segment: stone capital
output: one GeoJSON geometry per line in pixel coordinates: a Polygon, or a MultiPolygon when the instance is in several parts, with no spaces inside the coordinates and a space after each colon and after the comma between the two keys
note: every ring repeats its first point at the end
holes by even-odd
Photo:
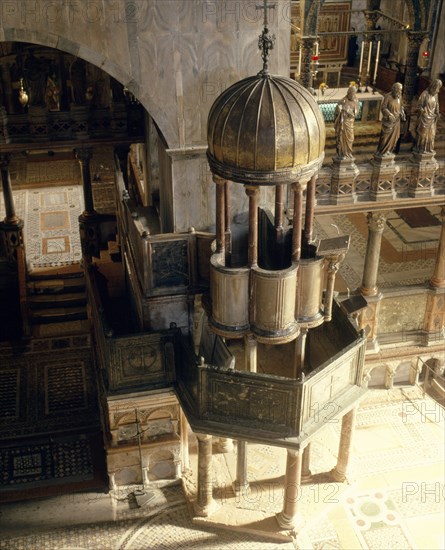
{"type": "Polygon", "coordinates": [[[93,149],[91,148],[86,147],[84,148],[75,149],[75,155],[76,159],[82,162],[86,162],[90,161],[93,155],[93,149]]]}
{"type": "Polygon", "coordinates": [[[0,153],[0,169],[5,170],[3,169],[7,169],[10,163],[11,158],[11,154],[9,153],[0,153]]]}
{"type": "Polygon", "coordinates": [[[378,233],[383,233],[386,224],[387,216],[386,212],[368,212],[367,217],[368,227],[370,231],[378,233]]]}

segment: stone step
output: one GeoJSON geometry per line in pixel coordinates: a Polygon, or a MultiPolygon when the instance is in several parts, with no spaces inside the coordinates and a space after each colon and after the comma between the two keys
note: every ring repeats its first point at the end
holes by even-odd
{"type": "Polygon", "coordinates": [[[80,276],[64,278],[36,280],[28,282],[28,290],[29,294],[50,294],[80,292],[84,292],[85,288],[85,278],[83,274],[80,276]]]}
{"type": "Polygon", "coordinates": [[[28,302],[30,308],[35,309],[40,308],[44,309],[61,307],[61,308],[65,307],[86,306],[86,294],[80,291],[73,293],[47,294],[35,294],[30,296],[28,302]]]}
{"type": "Polygon", "coordinates": [[[87,314],[84,307],[62,307],[60,308],[54,308],[32,309],[30,313],[30,320],[31,324],[38,324],[61,323],[87,319],[87,314]]]}

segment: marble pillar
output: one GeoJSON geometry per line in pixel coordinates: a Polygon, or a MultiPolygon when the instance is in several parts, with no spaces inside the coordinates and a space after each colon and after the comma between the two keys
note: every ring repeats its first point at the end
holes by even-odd
{"type": "Polygon", "coordinates": [[[185,472],[190,469],[189,454],[189,447],[188,428],[188,424],[187,419],[185,415],[181,409],[180,414],[181,452],[182,452],[182,471],[185,472]]]}
{"type": "Polygon", "coordinates": [[[445,206],[442,206],[441,211],[442,224],[441,231],[437,253],[435,267],[433,275],[430,281],[430,286],[433,288],[445,288],[445,206]]]}
{"type": "Polygon", "coordinates": [[[341,430],[338,455],[337,463],[335,467],[331,472],[331,475],[334,481],[338,482],[342,482],[346,480],[348,473],[348,469],[350,465],[350,461],[352,448],[352,443],[356,420],[357,408],[354,408],[343,416],[341,430]]]}
{"type": "Polygon", "coordinates": [[[301,526],[301,519],[298,514],[298,504],[301,498],[301,490],[302,452],[292,449],[287,449],[287,456],[284,491],[283,510],[276,515],[277,521],[281,529],[295,529],[301,526]]]}
{"type": "Polygon", "coordinates": [[[311,444],[309,442],[304,449],[303,452],[302,461],[302,465],[301,482],[304,483],[309,483],[312,479],[312,473],[310,469],[310,448],[311,444]]]}
{"type": "Polygon", "coordinates": [[[249,223],[248,246],[248,264],[250,268],[258,265],[258,202],[259,188],[250,186],[245,186],[247,194],[249,198],[249,223]]]}
{"type": "Polygon", "coordinates": [[[213,179],[216,185],[216,252],[219,254],[224,255],[225,251],[225,188],[226,180],[215,175],[213,175],[213,179]]]}
{"type": "Polygon", "coordinates": [[[98,215],[97,214],[94,208],[94,202],[90,170],[90,162],[93,155],[93,151],[92,148],[82,148],[74,150],[76,157],[80,164],[81,175],[83,187],[84,201],[84,209],[82,216],[85,218],[98,215]]]}
{"type": "Polygon", "coordinates": [[[305,216],[304,235],[306,243],[310,243],[314,240],[313,237],[314,217],[316,198],[316,176],[314,175],[308,183],[306,193],[306,207],[305,216]]]}
{"type": "Polygon", "coordinates": [[[386,213],[382,212],[369,212],[367,217],[368,223],[368,236],[365,259],[362,283],[359,291],[365,296],[373,296],[378,295],[377,280],[382,237],[386,222],[386,213]]]}
{"type": "Polygon", "coordinates": [[[248,489],[247,470],[247,442],[243,440],[237,440],[237,451],[236,474],[236,479],[234,483],[235,492],[244,492],[248,489]]]}
{"type": "Polygon", "coordinates": [[[301,257],[302,233],[302,224],[303,202],[303,187],[299,182],[293,184],[294,198],[293,224],[292,239],[292,262],[298,262],[301,257]]]}
{"type": "Polygon", "coordinates": [[[302,39],[301,46],[302,51],[301,64],[300,81],[303,86],[307,88],[311,87],[313,85],[312,70],[312,66],[313,60],[312,60],[314,45],[316,41],[316,37],[306,37],[302,39]]]}
{"type": "Polygon", "coordinates": [[[430,281],[430,289],[428,294],[423,325],[423,344],[427,346],[432,346],[436,345],[443,346],[445,331],[445,206],[442,206],[441,214],[442,220],[442,224],[434,271],[430,281]]]}
{"type": "Polygon", "coordinates": [[[4,223],[10,225],[17,225],[20,221],[15,211],[12,189],[9,170],[9,166],[11,155],[2,153],[0,156],[0,167],[2,184],[2,188],[4,200],[5,210],[6,215],[4,219],[4,223]]]}
{"type": "Polygon", "coordinates": [[[196,434],[198,443],[198,471],[197,494],[197,499],[195,503],[195,513],[199,516],[207,517],[213,511],[216,506],[213,496],[212,471],[212,436],[207,434],[196,434]]]}

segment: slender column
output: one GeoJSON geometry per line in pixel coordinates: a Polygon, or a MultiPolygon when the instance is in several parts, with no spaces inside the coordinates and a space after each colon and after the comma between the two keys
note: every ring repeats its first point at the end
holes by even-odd
{"type": "Polygon", "coordinates": [[[232,243],[231,226],[230,196],[230,191],[229,182],[225,180],[224,189],[224,195],[225,217],[225,237],[226,257],[227,263],[230,263],[230,259],[232,243]]]}
{"type": "Polygon", "coordinates": [[[310,468],[310,443],[308,443],[306,447],[304,449],[302,459],[302,466],[301,481],[302,483],[306,483],[312,480],[312,474],[310,468]]]}
{"type": "Polygon", "coordinates": [[[236,473],[235,488],[234,486],[236,492],[244,491],[248,488],[247,473],[247,442],[243,440],[237,440],[237,456],[236,473]]]}
{"type": "Polygon", "coordinates": [[[94,202],[92,188],[90,169],[90,161],[92,157],[92,148],[83,148],[75,150],[76,157],[79,161],[80,165],[83,189],[85,208],[81,216],[88,217],[95,216],[97,214],[94,208],[94,202]]]}
{"type": "Polygon", "coordinates": [[[386,221],[386,214],[383,212],[369,212],[367,217],[368,221],[368,237],[363,275],[362,284],[360,290],[361,293],[366,296],[372,296],[378,294],[377,280],[380,252],[382,237],[386,221]]]}
{"type": "Polygon", "coordinates": [[[421,46],[426,35],[424,33],[412,32],[407,32],[408,43],[405,75],[403,91],[403,101],[406,114],[406,120],[404,138],[405,139],[409,138],[410,134],[409,127],[410,127],[412,104],[414,97],[417,91],[418,77],[418,59],[421,46]]]}
{"type": "Polygon", "coordinates": [[[354,408],[343,416],[340,438],[337,464],[331,472],[333,479],[338,482],[342,482],[346,480],[351,453],[353,435],[355,427],[357,408],[354,408]]]}
{"type": "Polygon", "coordinates": [[[316,180],[316,176],[314,175],[309,182],[307,186],[306,195],[306,204],[305,223],[304,234],[306,243],[310,243],[313,239],[313,228],[314,220],[315,202],[316,180]]]}
{"type": "Polygon", "coordinates": [[[438,248],[437,252],[435,268],[434,273],[430,281],[430,285],[434,288],[445,288],[445,206],[442,206],[441,213],[442,221],[442,225],[438,248]]]}
{"type": "Polygon", "coordinates": [[[185,415],[181,409],[180,414],[181,440],[182,458],[182,471],[184,472],[189,469],[189,451],[188,428],[188,424],[187,419],[185,415]]]}
{"type": "Polygon", "coordinates": [[[277,231],[281,229],[281,232],[283,228],[284,212],[284,205],[283,201],[284,193],[284,188],[285,188],[284,184],[280,184],[275,186],[275,227],[277,231]]]}
{"type": "Polygon", "coordinates": [[[215,505],[213,498],[212,483],[212,471],[211,467],[212,459],[212,436],[207,434],[196,434],[198,442],[198,489],[197,499],[195,506],[195,511],[197,515],[206,517],[211,513],[212,509],[215,505]]]}
{"type": "Polygon", "coordinates": [[[258,262],[258,199],[259,189],[255,187],[246,186],[246,193],[249,197],[249,224],[248,247],[248,263],[249,267],[257,266],[258,262]]]}
{"type": "Polygon", "coordinates": [[[127,145],[122,145],[114,147],[114,151],[118,158],[124,182],[125,187],[134,197],[135,193],[135,189],[129,189],[129,185],[128,162],[128,158],[130,151],[130,147],[127,145]]]}
{"type": "Polygon", "coordinates": [[[301,497],[301,482],[302,460],[302,452],[291,449],[287,449],[287,453],[286,472],[285,476],[284,497],[283,508],[281,512],[276,515],[279,526],[283,529],[292,529],[296,527],[297,521],[298,503],[301,497]]]}
{"type": "Polygon", "coordinates": [[[6,215],[4,219],[4,223],[15,225],[19,224],[20,220],[16,214],[15,209],[14,203],[11,183],[9,170],[10,154],[0,154],[0,167],[2,183],[2,187],[5,207],[5,211],[6,215]]]}
{"type": "Polygon", "coordinates": [[[301,327],[300,332],[298,336],[295,341],[294,356],[294,378],[297,379],[301,378],[303,374],[305,363],[305,355],[306,341],[308,330],[306,327],[301,327]]]}
{"type": "Polygon", "coordinates": [[[224,253],[225,249],[225,180],[219,177],[214,175],[213,178],[216,185],[216,252],[222,254],[224,253]]]}
{"type": "Polygon", "coordinates": [[[303,86],[307,88],[312,87],[312,58],[314,45],[316,40],[315,37],[307,37],[302,39],[301,46],[302,55],[301,60],[301,64],[300,81],[303,86]]]}
{"type": "Polygon", "coordinates": [[[335,257],[327,258],[328,262],[327,277],[327,284],[325,297],[324,310],[324,321],[327,322],[331,321],[332,317],[332,306],[334,291],[336,273],[338,272],[343,255],[339,257],[337,256],[335,257]]]}
{"type": "Polygon", "coordinates": [[[256,338],[251,334],[247,334],[244,338],[245,367],[245,370],[249,372],[257,372],[257,348],[258,346],[256,338]]]}
{"type": "Polygon", "coordinates": [[[298,183],[293,184],[294,196],[293,230],[292,241],[292,261],[297,263],[300,259],[301,255],[301,242],[302,226],[303,186],[298,183]]]}

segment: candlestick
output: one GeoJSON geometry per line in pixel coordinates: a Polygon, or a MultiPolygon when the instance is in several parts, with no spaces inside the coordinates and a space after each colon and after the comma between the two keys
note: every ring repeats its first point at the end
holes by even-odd
{"type": "Polygon", "coordinates": [[[362,68],[363,59],[364,49],[364,39],[361,44],[360,65],[359,63],[359,79],[361,74],[362,68]]]}
{"type": "Polygon", "coordinates": [[[370,40],[369,43],[369,48],[367,66],[367,74],[369,77],[370,71],[371,60],[372,54],[372,46],[373,44],[370,40]]]}
{"type": "Polygon", "coordinates": [[[299,47],[299,51],[298,68],[298,76],[300,76],[301,72],[302,53],[302,47],[300,42],[299,47]]]}
{"type": "Polygon", "coordinates": [[[376,58],[375,63],[373,80],[374,84],[376,80],[378,65],[379,65],[379,61],[380,43],[381,45],[380,39],[377,44],[376,58]]]}

